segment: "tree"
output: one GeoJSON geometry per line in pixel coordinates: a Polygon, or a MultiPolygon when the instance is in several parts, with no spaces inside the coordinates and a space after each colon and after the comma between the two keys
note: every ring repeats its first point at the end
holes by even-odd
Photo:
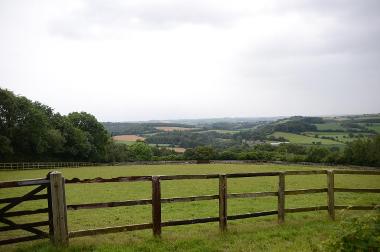
{"type": "Polygon", "coordinates": [[[210,146],[197,146],[194,151],[194,158],[197,160],[210,160],[215,158],[215,150],[210,146]]]}
{"type": "Polygon", "coordinates": [[[148,161],[152,159],[153,153],[151,148],[150,147],[150,146],[143,142],[136,142],[134,143],[128,147],[128,149],[130,156],[133,161],[148,161]]]}
{"type": "Polygon", "coordinates": [[[74,112],[67,115],[68,119],[73,125],[75,127],[85,132],[90,146],[90,150],[88,156],[90,160],[95,161],[102,161],[105,157],[105,147],[109,138],[109,136],[107,132],[102,124],[98,122],[94,116],[85,112],[77,113],[79,112],[74,112]]]}
{"type": "Polygon", "coordinates": [[[380,166],[380,134],[370,139],[364,139],[360,138],[349,143],[347,145],[344,152],[344,160],[348,163],[359,165],[380,166]]]}

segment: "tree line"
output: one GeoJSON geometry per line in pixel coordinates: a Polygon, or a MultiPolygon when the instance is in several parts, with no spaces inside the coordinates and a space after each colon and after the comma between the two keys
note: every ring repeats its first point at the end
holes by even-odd
{"type": "Polygon", "coordinates": [[[64,116],[58,113],[54,113],[53,109],[39,102],[34,102],[24,97],[15,95],[13,92],[5,89],[0,89],[0,161],[58,161],[62,160],[71,161],[91,161],[95,162],[104,161],[106,154],[106,147],[109,142],[109,136],[107,132],[104,128],[93,115],[83,112],[74,112],[64,116]]]}
{"type": "Polygon", "coordinates": [[[380,135],[366,139],[357,139],[348,144],[344,149],[337,147],[326,147],[318,145],[310,146],[306,146],[286,143],[275,146],[268,144],[260,144],[252,146],[244,145],[236,146],[229,148],[216,148],[210,145],[202,146],[202,145],[186,149],[185,153],[176,153],[170,149],[151,146],[146,143],[141,141],[135,143],[130,146],[122,145],[117,145],[118,150],[114,150],[114,155],[112,161],[116,162],[131,161],[152,161],[197,160],[201,161],[214,160],[245,160],[268,161],[303,162],[338,164],[347,164],[380,167],[380,135]]]}

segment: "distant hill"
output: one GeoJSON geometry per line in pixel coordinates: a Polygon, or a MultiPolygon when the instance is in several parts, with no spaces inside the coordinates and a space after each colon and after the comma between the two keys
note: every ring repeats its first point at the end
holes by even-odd
{"type": "Polygon", "coordinates": [[[380,133],[380,114],[365,114],[361,115],[353,115],[310,117],[299,116],[285,117],[230,118],[217,118],[174,120],[160,121],[134,122],[108,122],[102,123],[112,136],[129,135],[133,135],[136,137],[143,137],[147,143],[154,144],[191,148],[202,145],[208,145],[222,149],[235,147],[239,148],[243,145],[254,145],[266,143],[273,144],[286,143],[290,143],[307,146],[312,145],[324,145],[327,147],[332,147],[336,146],[341,147],[354,140],[360,138],[367,138],[380,133]]]}

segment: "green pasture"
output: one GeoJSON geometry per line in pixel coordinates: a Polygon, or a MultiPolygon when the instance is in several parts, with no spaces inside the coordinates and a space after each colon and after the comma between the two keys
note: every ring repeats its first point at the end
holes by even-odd
{"type": "Polygon", "coordinates": [[[272,134],[272,135],[276,137],[283,137],[288,140],[289,140],[290,143],[299,144],[311,144],[319,142],[322,144],[327,145],[336,145],[343,144],[329,139],[314,138],[316,137],[314,137],[308,136],[290,133],[284,132],[276,132],[272,134]]]}
{"type": "Polygon", "coordinates": [[[340,125],[342,124],[335,122],[328,122],[330,123],[319,124],[315,124],[317,128],[319,131],[330,130],[342,130],[343,132],[344,128],[340,125]]]}
{"type": "Polygon", "coordinates": [[[118,144],[122,144],[131,145],[135,143],[137,141],[133,141],[121,140],[115,140],[115,143],[118,144]]]}
{"type": "MultiPolygon", "coordinates": [[[[338,210],[336,222],[329,221],[327,211],[286,214],[284,225],[277,225],[277,216],[262,217],[228,222],[228,233],[219,234],[218,223],[201,224],[163,228],[162,239],[154,239],[150,230],[101,235],[70,239],[70,247],[64,251],[323,251],[320,245],[343,217],[363,213],[362,211],[350,212],[346,210],[338,210]]],[[[98,177],[107,178],[136,175],[205,174],[297,170],[306,170],[326,168],[295,165],[215,164],[205,164],[203,165],[145,165],[90,167],[57,169],[67,178],[93,178],[98,177]]],[[[146,182],[120,183],[72,184],[66,185],[67,204],[119,201],[151,198],[151,182],[146,182]]],[[[86,210],[68,211],[68,223],[70,231],[92,228],[151,222],[151,205],[144,206],[120,207],[86,210]]],[[[218,200],[162,204],[162,221],[218,216],[218,200]]],[[[173,197],[218,194],[218,179],[207,180],[184,180],[162,181],[161,186],[162,197],[173,197]]],[[[258,178],[228,178],[228,193],[277,191],[278,177],[260,177],[258,178]]],[[[273,210],[277,209],[277,197],[265,197],[263,198],[237,199],[228,199],[228,215],[258,211],[273,210]]],[[[336,187],[359,188],[380,188],[380,180],[378,176],[358,175],[336,175],[335,181],[336,187]]],[[[286,189],[324,188],[327,184],[326,175],[286,176],[286,189]]],[[[327,193],[286,196],[286,208],[327,205],[327,193]]],[[[379,204],[380,194],[372,194],[336,193],[336,205],[364,205],[379,204]]],[[[45,177],[49,170],[28,170],[24,171],[0,171],[0,181],[6,181],[45,177]]],[[[56,251],[46,240],[4,246],[2,251],[56,251]]],[[[0,189],[0,198],[15,197],[30,191],[30,187],[0,189]]],[[[24,202],[13,210],[24,210],[46,207],[46,200],[24,202]]],[[[15,217],[12,220],[18,223],[47,220],[46,214],[15,217]]],[[[21,231],[0,232],[0,239],[8,238],[28,234],[21,231]]]]}

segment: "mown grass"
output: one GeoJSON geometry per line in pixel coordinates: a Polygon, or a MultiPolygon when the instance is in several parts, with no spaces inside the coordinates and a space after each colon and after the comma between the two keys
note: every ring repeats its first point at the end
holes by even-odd
{"type": "MultiPolygon", "coordinates": [[[[266,217],[229,222],[227,234],[221,235],[218,230],[218,223],[163,228],[162,240],[153,239],[150,230],[103,235],[71,239],[68,251],[266,251],[321,251],[320,244],[337,224],[328,220],[326,211],[319,212],[287,214],[285,225],[277,225],[277,216],[266,217]]],[[[287,166],[283,165],[236,165],[217,164],[213,165],[188,165],[97,167],[69,168],[59,169],[66,178],[89,178],[100,177],[107,178],[134,175],[193,174],[251,172],[266,171],[319,169],[324,167],[287,166]]],[[[72,184],[66,186],[67,204],[116,201],[151,198],[151,182],[126,183],[72,184]]],[[[68,223],[70,231],[82,229],[151,222],[151,206],[122,207],[88,210],[68,211],[68,223]]],[[[218,201],[214,200],[184,203],[162,204],[162,221],[218,216],[218,201]]],[[[218,194],[218,180],[183,180],[162,182],[162,197],[171,197],[214,194],[218,194]]],[[[264,191],[277,191],[277,177],[262,177],[260,178],[237,178],[228,180],[228,193],[264,191]]],[[[252,199],[228,199],[228,215],[250,212],[277,209],[277,197],[252,199]]],[[[336,187],[364,188],[380,188],[379,178],[375,176],[336,175],[336,187]]],[[[311,176],[286,176],[286,189],[317,188],[326,187],[326,175],[315,175],[311,176]]],[[[380,202],[380,195],[369,194],[336,193],[336,205],[367,205],[380,202]]],[[[286,197],[286,208],[320,205],[327,205],[326,193],[286,197]]],[[[31,170],[29,171],[0,171],[0,181],[44,177],[48,170],[31,170]]],[[[55,251],[46,240],[6,246],[6,251],[55,251]]],[[[31,189],[26,188],[0,189],[0,198],[18,196],[31,189]]],[[[46,207],[46,202],[42,201],[24,202],[14,210],[46,207]]],[[[46,214],[13,218],[17,223],[45,220],[46,214]]],[[[0,239],[26,234],[19,231],[15,232],[0,233],[0,239]]],[[[338,219],[342,216],[342,211],[337,212],[338,219]]]]}

